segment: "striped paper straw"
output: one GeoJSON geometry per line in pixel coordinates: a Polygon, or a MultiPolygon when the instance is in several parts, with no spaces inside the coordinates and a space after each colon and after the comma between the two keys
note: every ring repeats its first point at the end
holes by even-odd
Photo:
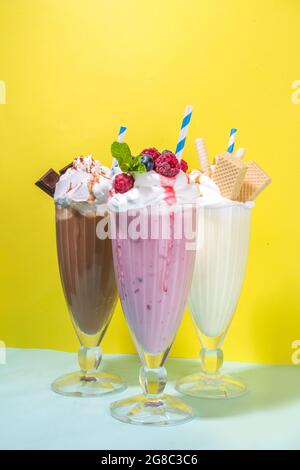
{"type": "Polygon", "coordinates": [[[233,153],[234,145],[235,145],[235,141],[237,130],[238,129],[232,128],[230,132],[230,136],[228,144],[228,148],[227,149],[228,153],[233,153]]]}
{"type": "Polygon", "coordinates": [[[185,144],[189,124],[191,119],[192,111],[192,106],[188,105],[187,104],[185,111],[184,117],[182,123],[178,141],[175,153],[177,158],[180,163],[181,160],[183,151],[185,144]]]}
{"type": "Polygon", "coordinates": [[[123,143],[125,139],[125,135],[127,128],[124,126],[120,126],[119,132],[117,140],[119,143],[123,143]]]}
{"type": "MultiPolygon", "coordinates": [[[[124,126],[120,126],[119,132],[117,140],[117,142],[122,143],[123,143],[125,139],[125,135],[127,128],[124,126]]],[[[118,161],[114,158],[113,157],[112,164],[112,169],[118,167],[118,161]]]]}

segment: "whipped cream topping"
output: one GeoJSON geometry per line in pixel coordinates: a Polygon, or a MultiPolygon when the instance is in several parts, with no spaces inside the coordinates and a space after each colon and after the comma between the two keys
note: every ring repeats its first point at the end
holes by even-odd
{"type": "Polygon", "coordinates": [[[204,174],[197,170],[193,170],[190,174],[190,179],[199,186],[200,191],[200,195],[197,200],[197,204],[202,206],[209,207],[228,207],[237,205],[241,205],[251,209],[255,205],[253,201],[241,202],[228,199],[222,196],[219,188],[213,180],[208,176],[204,174]]]}
{"type": "Polygon", "coordinates": [[[111,210],[115,212],[120,212],[128,210],[137,209],[152,205],[162,205],[169,206],[177,204],[184,204],[196,202],[199,192],[197,185],[192,182],[187,174],[181,171],[174,177],[165,177],[152,170],[148,172],[140,174],[136,174],[133,188],[125,193],[116,193],[113,189],[110,193],[108,205],[111,210]]]}
{"type": "Polygon", "coordinates": [[[110,176],[111,170],[106,167],[101,165],[98,161],[93,159],[91,155],[84,157],[79,157],[74,160],[72,167],[67,170],[60,178],[55,188],[54,199],[56,203],[62,206],[67,206],[74,202],[75,203],[86,202],[96,202],[102,204],[107,202],[112,183],[110,176]]]}

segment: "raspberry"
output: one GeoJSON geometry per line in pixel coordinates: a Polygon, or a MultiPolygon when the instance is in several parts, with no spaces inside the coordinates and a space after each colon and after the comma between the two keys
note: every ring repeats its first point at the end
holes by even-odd
{"type": "Polygon", "coordinates": [[[154,160],[160,156],[161,155],[159,151],[155,148],[147,148],[149,149],[144,149],[141,153],[141,155],[150,155],[153,159],[154,160]]]}
{"type": "Polygon", "coordinates": [[[186,173],[188,169],[188,165],[186,161],[185,160],[181,160],[180,165],[182,171],[186,173]]]}
{"type": "Polygon", "coordinates": [[[114,188],[116,193],[124,193],[131,189],[133,187],[134,183],[134,179],[131,175],[124,173],[120,173],[122,174],[117,174],[114,179],[114,188]]]}
{"type": "Polygon", "coordinates": [[[164,154],[155,159],[154,164],[154,170],[158,173],[164,176],[169,177],[173,177],[177,175],[179,173],[180,169],[180,165],[176,157],[173,153],[169,152],[165,152],[164,154]]]}

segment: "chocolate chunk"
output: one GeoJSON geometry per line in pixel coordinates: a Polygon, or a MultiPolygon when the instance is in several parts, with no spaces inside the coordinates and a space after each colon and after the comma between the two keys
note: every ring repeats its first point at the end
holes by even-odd
{"type": "Polygon", "coordinates": [[[58,173],[56,172],[51,168],[35,183],[37,186],[45,192],[52,197],[54,196],[55,188],[56,185],[60,177],[58,173]]]}
{"type": "Polygon", "coordinates": [[[60,175],[64,174],[70,167],[71,169],[73,165],[73,161],[61,169],[59,171],[60,175]]]}

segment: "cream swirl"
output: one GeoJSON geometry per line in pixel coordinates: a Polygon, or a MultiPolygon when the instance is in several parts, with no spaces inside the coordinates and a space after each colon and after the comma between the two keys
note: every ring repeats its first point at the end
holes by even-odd
{"type": "Polygon", "coordinates": [[[152,205],[162,205],[169,206],[177,204],[183,204],[194,203],[199,195],[199,190],[196,184],[192,182],[187,174],[181,171],[174,177],[165,177],[152,170],[145,173],[134,175],[134,185],[131,189],[124,193],[118,193],[113,190],[111,191],[108,205],[111,210],[115,212],[122,212],[128,210],[137,209],[152,205]]]}
{"type": "Polygon", "coordinates": [[[54,199],[56,203],[62,206],[67,206],[74,202],[75,203],[86,202],[96,202],[102,204],[107,202],[107,201],[112,184],[110,176],[110,169],[102,165],[90,155],[86,157],[81,157],[75,158],[72,166],[63,174],[61,176],[55,188],[54,199]]]}
{"type": "Polygon", "coordinates": [[[217,185],[209,176],[202,173],[198,170],[193,170],[190,174],[190,179],[199,186],[200,191],[200,195],[197,201],[197,205],[209,207],[227,207],[237,205],[242,205],[249,208],[253,208],[255,204],[252,200],[245,203],[228,199],[222,196],[219,188],[217,185]]]}

